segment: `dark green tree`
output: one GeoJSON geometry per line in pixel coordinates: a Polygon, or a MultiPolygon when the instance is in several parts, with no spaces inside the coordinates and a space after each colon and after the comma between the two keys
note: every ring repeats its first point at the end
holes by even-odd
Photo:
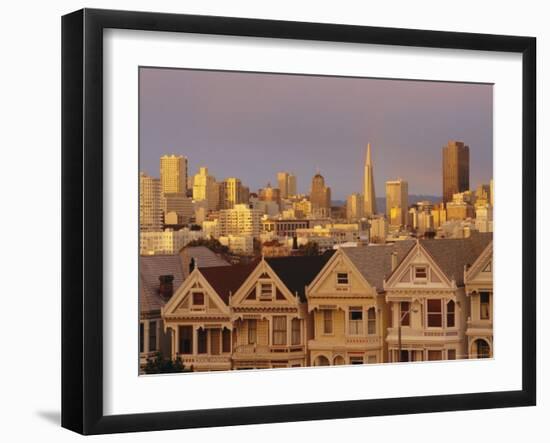
{"type": "Polygon", "coordinates": [[[315,256],[320,255],[320,252],[318,243],[314,242],[307,242],[306,244],[302,245],[299,246],[299,251],[300,251],[302,255],[309,256],[315,256]]]}
{"type": "Polygon", "coordinates": [[[176,373],[187,372],[191,372],[191,370],[185,367],[179,356],[176,360],[172,360],[168,358],[164,358],[161,352],[157,352],[153,358],[148,358],[144,370],[146,374],[176,373]]]}

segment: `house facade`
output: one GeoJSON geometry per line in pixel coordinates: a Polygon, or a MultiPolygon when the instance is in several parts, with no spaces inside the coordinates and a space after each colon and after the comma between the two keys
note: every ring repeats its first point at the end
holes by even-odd
{"type": "Polygon", "coordinates": [[[384,297],[383,278],[391,272],[391,258],[393,253],[399,260],[412,246],[412,242],[406,241],[391,245],[377,245],[355,248],[339,248],[307,289],[308,309],[312,324],[312,336],[308,343],[311,364],[317,366],[372,363],[384,363],[387,347],[385,338],[388,321],[388,312],[384,297]]]}
{"type": "Polygon", "coordinates": [[[467,350],[469,358],[493,358],[493,246],[491,242],[473,264],[464,271],[464,278],[466,295],[469,302],[470,312],[467,321],[467,328],[466,332],[467,340],[467,350]]]}
{"type": "Polygon", "coordinates": [[[466,336],[467,323],[470,307],[464,284],[464,268],[474,263],[493,238],[490,234],[476,234],[467,238],[455,239],[419,240],[406,256],[395,268],[384,284],[386,299],[390,314],[390,320],[386,338],[388,346],[388,362],[439,360],[450,360],[468,358],[468,352],[466,336]]]}

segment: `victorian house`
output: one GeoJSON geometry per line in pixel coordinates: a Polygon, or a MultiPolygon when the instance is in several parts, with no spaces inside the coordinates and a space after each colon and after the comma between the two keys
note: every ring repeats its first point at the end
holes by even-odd
{"type": "Polygon", "coordinates": [[[329,259],[334,251],[330,251],[320,256],[262,258],[241,286],[231,297],[232,319],[234,329],[233,369],[247,369],[301,367],[308,365],[307,343],[308,337],[308,314],[306,302],[305,289],[329,259]]]}
{"type": "Polygon", "coordinates": [[[165,332],[171,336],[171,355],[172,359],[180,358],[185,366],[193,371],[204,371],[227,370],[232,369],[232,355],[235,339],[230,304],[231,297],[238,289],[256,266],[256,262],[248,265],[220,266],[203,268],[195,267],[184,282],[162,309],[165,332]]]}
{"type": "Polygon", "coordinates": [[[312,335],[308,343],[311,364],[317,366],[372,363],[383,363],[387,354],[385,338],[388,322],[388,311],[385,303],[383,281],[396,265],[414,245],[414,241],[402,241],[394,244],[369,246],[338,249],[312,282],[307,289],[308,310],[311,317],[312,335]]]}
{"type": "Polygon", "coordinates": [[[473,233],[470,237],[461,239],[443,239],[419,240],[383,283],[390,314],[390,322],[386,339],[388,346],[388,362],[435,360],[451,360],[469,357],[465,339],[470,305],[466,295],[464,276],[464,269],[474,264],[492,240],[492,233],[473,233]]]}
{"type": "Polygon", "coordinates": [[[205,266],[230,266],[227,262],[207,248],[203,247],[192,247],[183,249],[180,254],[168,255],[140,256],[139,261],[139,309],[140,313],[139,334],[140,368],[144,367],[148,359],[153,357],[159,352],[165,357],[171,356],[173,343],[171,335],[166,332],[161,312],[163,308],[185,281],[195,263],[201,263],[205,266]]]}
{"type": "Polygon", "coordinates": [[[493,356],[493,244],[491,242],[473,264],[465,269],[464,276],[466,295],[469,301],[470,311],[467,321],[467,328],[466,332],[467,340],[467,349],[469,358],[489,358],[493,356]]]}

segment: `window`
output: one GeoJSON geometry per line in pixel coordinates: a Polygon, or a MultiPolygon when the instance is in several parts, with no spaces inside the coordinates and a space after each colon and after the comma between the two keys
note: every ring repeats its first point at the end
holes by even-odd
{"type": "Polygon", "coordinates": [[[441,300],[437,299],[428,299],[427,302],[427,327],[442,327],[442,305],[441,300]]]}
{"type": "Polygon", "coordinates": [[[271,283],[261,283],[260,286],[260,300],[272,300],[273,296],[273,288],[271,283]]]}
{"type": "Polygon", "coordinates": [[[449,349],[447,352],[448,360],[456,360],[456,350],[454,349],[449,349]]]}
{"type": "Polygon", "coordinates": [[[367,334],[372,335],[376,334],[376,315],[375,308],[369,308],[367,312],[367,334]]]}
{"type": "Polygon", "coordinates": [[[428,361],[433,361],[442,360],[442,351],[440,350],[428,350],[428,361]]]}
{"type": "Polygon", "coordinates": [[[199,292],[193,292],[192,295],[192,302],[194,306],[204,306],[205,301],[204,294],[205,293],[199,292]]]}
{"type": "Polygon", "coordinates": [[[247,321],[248,325],[248,344],[256,344],[257,336],[257,320],[253,319],[247,321]]]}
{"type": "Polygon", "coordinates": [[[192,326],[179,326],[179,353],[186,354],[193,354],[193,331],[192,326]]]}
{"type": "Polygon", "coordinates": [[[362,356],[353,356],[351,357],[350,358],[350,364],[354,365],[359,364],[363,364],[364,362],[364,360],[362,356]]]}
{"type": "Polygon", "coordinates": [[[349,314],[349,335],[358,335],[363,333],[363,313],[361,307],[350,307],[349,314]]]}
{"type": "Polygon", "coordinates": [[[477,358],[489,358],[490,356],[490,349],[489,345],[486,341],[481,339],[477,339],[475,343],[476,343],[477,347],[477,358]]]}
{"type": "Polygon", "coordinates": [[[323,333],[326,334],[332,334],[333,332],[333,311],[331,310],[323,310],[323,333]]]}
{"type": "Polygon", "coordinates": [[[424,266],[419,266],[415,267],[415,279],[427,279],[427,268],[424,266]]]}
{"type": "Polygon", "coordinates": [[[301,343],[301,328],[300,319],[294,318],[291,322],[291,344],[294,345],[300,345],[301,343]]]}
{"type": "Polygon", "coordinates": [[[287,345],[287,322],[286,316],[273,316],[273,345],[287,345]]]}
{"type": "Polygon", "coordinates": [[[455,302],[451,300],[447,304],[447,327],[455,327],[455,302]]]}
{"type": "Polygon", "coordinates": [[[210,338],[210,354],[213,355],[220,355],[221,350],[220,345],[221,347],[221,330],[219,329],[211,329],[209,330],[210,338]]]}
{"type": "Polygon", "coordinates": [[[140,352],[144,352],[144,323],[140,322],[139,333],[139,342],[140,352]]]}
{"type": "Polygon", "coordinates": [[[410,326],[410,302],[400,302],[400,313],[401,325],[404,326],[410,326]]]}
{"type": "Polygon", "coordinates": [[[199,354],[203,354],[207,353],[207,349],[208,331],[204,329],[199,329],[198,332],[198,336],[197,341],[198,339],[197,347],[198,347],[197,351],[199,354]]]}
{"type": "Polygon", "coordinates": [[[489,293],[487,292],[481,292],[480,295],[480,318],[483,319],[489,319],[490,317],[489,300],[489,293]]]}
{"type": "Polygon", "coordinates": [[[401,350],[400,354],[400,358],[399,362],[407,362],[411,361],[410,351],[408,350],[401,350]]]}
{"type": "Polygon", "coordinates": [[[225,353],[231,352],[231,332],[228,328],[224,328],[222,332],[222,352],[225,353]]]}
{"type": "Polygon", "coordinates": [[[149,350],[150,352],[158,350],[157,349],[157,322],[155,321],[150,321],[149,324],[149,350]]]}
{"type": "Polygon", "coordinates": [[[337,273],[337,284],[340,285],[347,285],[349,284],[349,280],[348,273],[337,273]]]}

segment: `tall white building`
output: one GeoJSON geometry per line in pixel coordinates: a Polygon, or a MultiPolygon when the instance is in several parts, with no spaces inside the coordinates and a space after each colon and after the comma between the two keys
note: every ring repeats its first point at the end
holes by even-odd
{"type": "Polygon", "coordinates": [[[219,186],[214,177],[208,174],[208,168],[200,166],[198,174],[195,175],[193,181],[193,200],[198,202],[207,200],[208,210],[217,210],[219,203],[219,186]]]}
{"type": "MultiPolygon", "coordinates": [[[[220,193],[221,209],[231,209],[236,205],[245,202],[245,195],[243,195],[243,188],[241,180],[235,177],[231,177],[224,180],[220,185],[220,193]]],[[[248,199],[246,197],[246,202],[248,199]]]]}
{"type": "Polygon", "coordinates": [[[140,232],[140,255],[151,255],[176,254],[185,246],[190,242],[204,237],[204,233],[201,231],[193,231],[187,228],[182,229],[177,231],[169,230],[153,232],[140,232]]]}
{"type": "Polygon", "coordinates": [[[157,231],[162,229],[162,214],[161,189],[160,180],[156,178],[149,176],[144,173],[140,173],[140,231],[157,231]]]}
{"type": "Polygon", "coordinates": [[[237,204],[231,209],[220,210],[219,215],[219,232],[221,236],[225,236],[232,235],[236,236],[241,235],[250,235],[254,237],[259,237],[261,229],[261,223],[262,211],[254,209],[250,209],[247,204],[237,204]]]}
{"type": "Polygon", "coordinates": [[[163,194],[170,193],[187,193],[187,158],[183,156],[169,155],[163,155],[160,159],[160,169],[161,191],[163,194]]]}
{"type": "Polygon", "coordinates": [[[386,215],[391,226],[407,226],[408,201],[408,183],[400,178],[396,180],[386,182],[386,215]]]}

